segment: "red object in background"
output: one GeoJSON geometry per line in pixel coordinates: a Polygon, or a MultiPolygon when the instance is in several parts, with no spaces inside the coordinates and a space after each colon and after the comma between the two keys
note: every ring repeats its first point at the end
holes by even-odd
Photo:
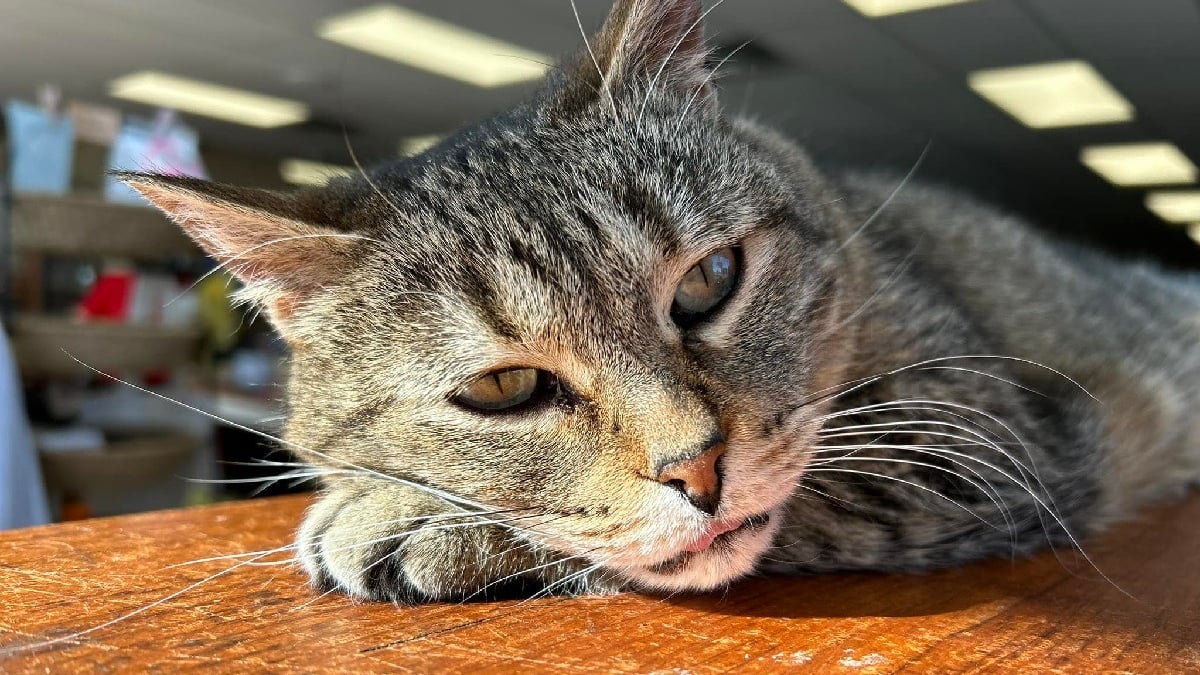
{"type": "Polygon", "coordinates": [[[81,313],[84,318],[123,321],[128,320],[133,298],[136,280],[133,272],[107,272],[100,275],[80,304],[81,313]]]}

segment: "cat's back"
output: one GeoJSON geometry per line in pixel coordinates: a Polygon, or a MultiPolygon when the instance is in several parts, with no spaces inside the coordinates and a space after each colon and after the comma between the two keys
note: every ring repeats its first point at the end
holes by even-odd
{"type": "Polygon", "coordinates": [[[897,259],[906,260],[950,292],[995,337],[1051,356],[1067,344],[1090,348],[1108,357],[1135,356],[1127,350],[1156,345],[1163,361],[1173,361],[1172,370],[1200,358],[1195,340],[1200,339],[1200,274],[1169,270],[1152,262],[1123,260],[1081,244],[1061,239],[996,206],[959,191],[914,182],[900,187],[900,178],[851,173],[839,180],[851,226],[872,221],[856,233],[885,267],[897,259]]]}
{"type": "MultiPolygon", "coordinates": [[[[1136,503],[1158,495],[1163,483],[1186,484],[1200,477],[1200,354],[1200,275],[1168,270],[1149,261],[1128,261],[1058,238],[1001,209],[958,191],[913,183],[897,191],[900,178],[850,174],[840,180],[851,231],[869,258],[870,285],[878,291],[902,276],[937,289],[938,297],[979,331],[996,354],[1031,360],[1067,375],[1087,388],[1099,401],[1096,423],[1103,426],[1114,450],[1112,477],[1122,483],[1120,491],[1136,503]]],[[[1021,374],[1038,386],[1061,392],[1062,379],[1047,369],[1030,368],[1021,374]]]]}

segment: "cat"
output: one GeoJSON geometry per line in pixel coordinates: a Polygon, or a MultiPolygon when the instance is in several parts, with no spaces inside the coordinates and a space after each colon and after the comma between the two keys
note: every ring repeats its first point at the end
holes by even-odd
{"type": "Polygon", "coordinates": [[[700,0],[617,0],[602,28],[525,103],[451,136],[427,152],[289,195],[145,173],[121,176],[245,283],[242,297],[262,309],[292,348],[285,444],[322,475],[320,493],[298,532],[298,553],[316,587],[394,603],[463,599],[506,593],[698,592],[718,588],[752,573],[928,569],[1072,544],[1148,502],[1183,493],[1200,475],[1200,285],[1192,278],[1055,241],[1018,219],[954,191],[861,175],[824,175],[797,146],[769,128],[723,113],[709,67],[700,0]]]}

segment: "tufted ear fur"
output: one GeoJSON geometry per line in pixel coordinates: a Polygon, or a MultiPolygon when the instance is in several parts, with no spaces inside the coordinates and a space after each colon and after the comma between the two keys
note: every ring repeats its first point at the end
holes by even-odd
{"type": "Polygon", "coordinates": [[[171,217],[192,239],[231,273],[245,283],[242,298],[260,304],[280,333],[289,340],[294,340],[297,310],[317,292],[336,281],[344,273],[350,247],[361,236],[314,224],[322,218],[318,204],[299,196],[257,189],[232,187],[192,178],[122,172],[118,177],[171,217]]]}
{"type": "Polygon", "coordinates": [[[589,86],[590,90],[606,96],[626,88],[673,89],[691,98],[692,94],[709,102],[714,98],[709,69],[705,66],[708,50],[704,36],[704,10],[700,0],[617,0],[600,32],[590,42],[590,50],[578,56],[570,75],[589,86]]]}

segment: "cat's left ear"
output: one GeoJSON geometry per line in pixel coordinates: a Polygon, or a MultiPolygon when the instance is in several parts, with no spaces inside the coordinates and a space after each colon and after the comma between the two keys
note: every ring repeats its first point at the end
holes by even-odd
{"type": "Polygon", "coordinates": [[[327,219],[317,193],[295,194],[229,186],[191,178],[135,173],[118,173],[118,177],[167,214],[202,248],[245,284],[244,296],[261,306],[281,334],[289,340],[298,341],[301,333],[299,317],[305,305],[324,289],[334,285],[345,274],[353,244],[362,237],[320,224],[327,219]]]}
{"type": "Polygon", "coordinates": [[[709,51],[704,35],[704,10],[701,0],[617,0],[602,29],[590,42],[590,50],[580,55],[572,69],[572,77],[583,81],[602,95],[628,87],[638,88],[673,89],[687,96],[715,103],[711,72],[706,63],[709,51]]]}

